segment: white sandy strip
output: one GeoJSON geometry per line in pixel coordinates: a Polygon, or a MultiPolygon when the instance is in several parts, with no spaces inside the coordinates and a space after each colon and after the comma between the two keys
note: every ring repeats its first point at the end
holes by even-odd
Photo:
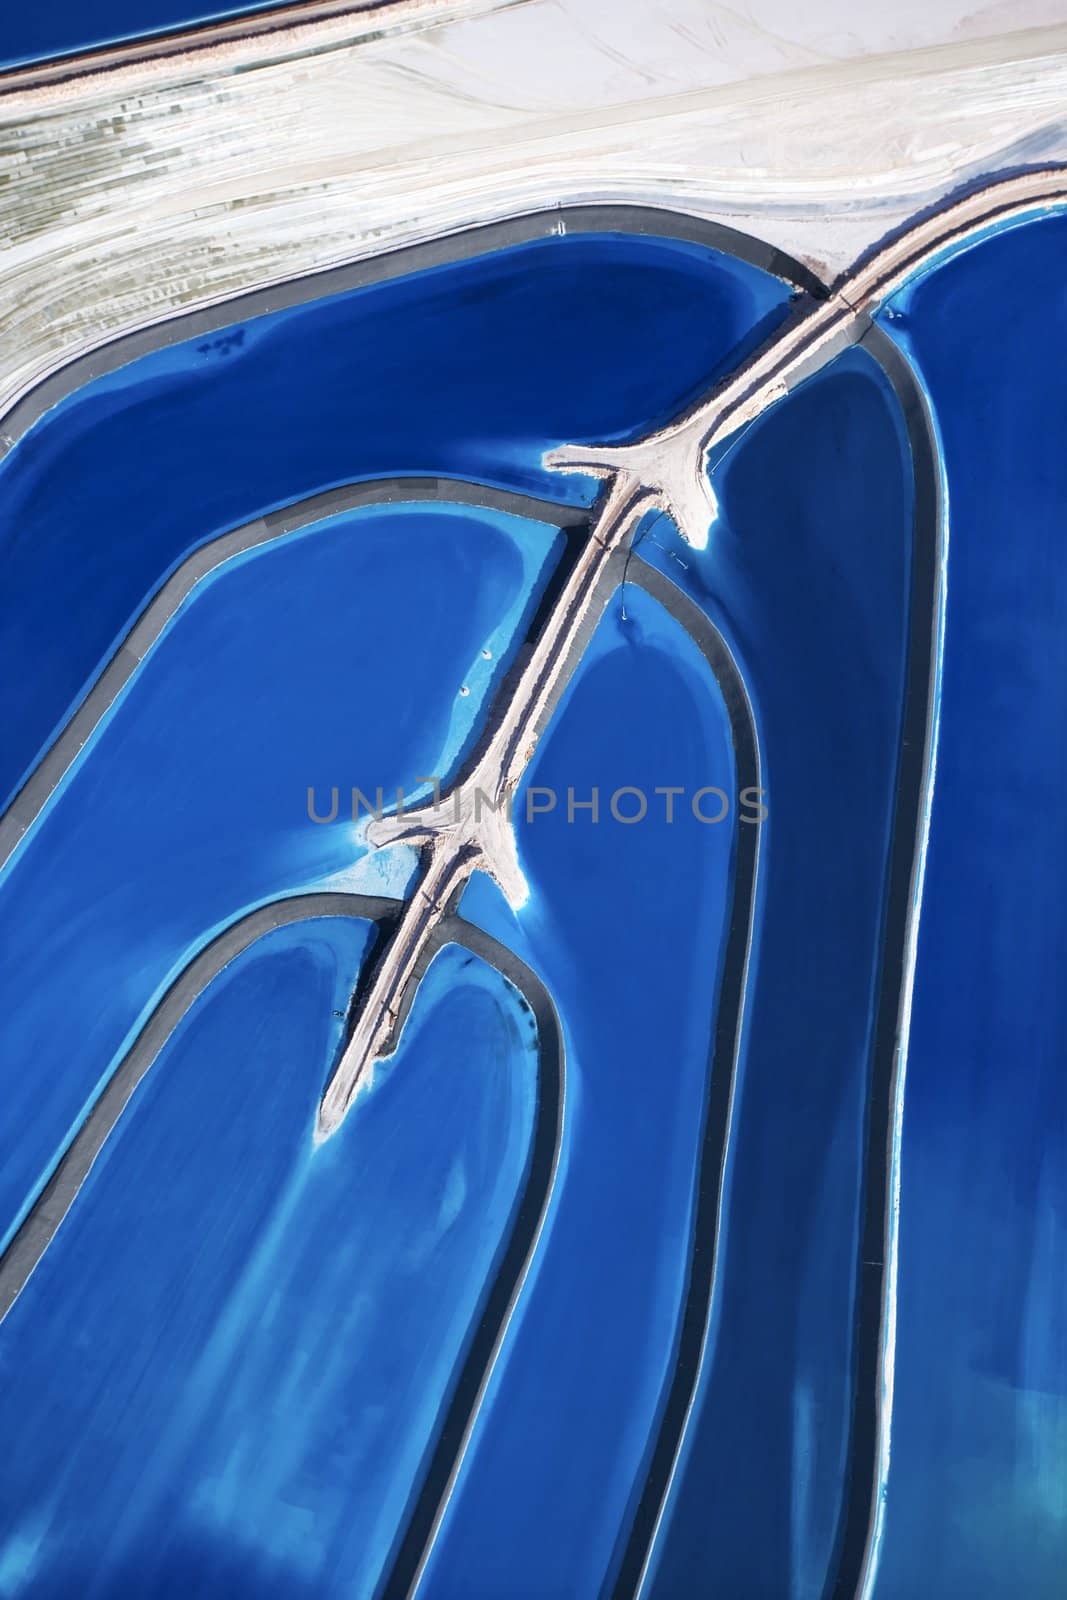
{"type": "MultiPolygon", "coordinates": [[[[1005,33],[1003,7],[900,3],[889,20],[834,0],[806,10],[774,0],[714,5],[672,0],[650,7],[623,0],[534,0],[499,7],[488,1],[412,0],[374,16],[309,23],[300,30],[298,60],[284,34],[54,86],[0,95],[0,413],[47,373],[119,333],[258,287],[419,239],[561,201],[623,200],[672,206],[749,230],[834,276],[901,220],[976,174],[1067,155],[1067,27],[1032,26],[1005,33]]],[[[1047,0],[1023,0],[1011,8],[1011,26],[1046,23],[1059,8],[1047,0]]]]}

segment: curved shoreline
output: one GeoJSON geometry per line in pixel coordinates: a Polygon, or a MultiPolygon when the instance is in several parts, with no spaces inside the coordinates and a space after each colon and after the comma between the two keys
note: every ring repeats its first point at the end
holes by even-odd
{"type": "MultiPolygon", "coordinates": [[[[190,961],[153,1010],[127,1054],[92,1107],[0,1259],[0,1322],[7,1315],[68,1213],[99,1154],[121,1120],[136,1091],[176,1029],[213,981],[233,962],[265,935],[282,927],[327,917],[348,917],[389,925],[403,903],[383,897],[326,890],[281,898],[239,918],[190,961]]],[[[524,962],[486,932],[453,913],[440,925],[433,954],[450,943],[468,950],[501,973],[519,992],[536,1020],[539,1042],[538,1108],[525,1187],[517,1208],[515,1224],[499,1268],[480,1311],[475,1337],[449,1405],[448,1419],[434,1454],[437,1487],[447,1448],[456,1448],[462,1407],[470,1407],[484,1387],[483,1369],[496,1350],[499,1329],[486,1347],[494,1313],[508,1318],[525,1273],[547,1205],[558,1162],[564,1094],[565,1054],[558,1016],[546,988],[524,962]]],[[[420,1490],[421,1501],[429,1495],[429,1477],[420,1490]]]]}
{"type": "Polygon", "coordinates": [[[0,814],[0,873],[15,852],[173,616],[199,585],[235,557],[337,515],[366,507],[423,503],[462,505],[505,512],[571,531],[584,527],[589,515],[583,510],[515,491],[497,489],[464,480],[428,476],[368,479],[321,492],[254,519],[195,548],[166,579],[126,633],[49,746],[45,749],[0,814]]]}
{"type": "Polygon", "coordinates": [[[395,914],[395,903],[380,897],[329,892],[282,898],[241,917],[197,954],[185,967],[154,1008],[134,1042],[92,1106],[0,1258],[0,1323],[5,1317],[66,1216],[99,1153],[124,1112],[134,1092],[179,1023],[215,977],[265,933],[314,916],[348,915],[378,922],[395,914]]]}
{"type": "MultiPolygon", "coordinates": [[[[877,975],[879,999],[871,1075],[856,1320],[857,1380],[849,1447],[848,1489],[831,1592],[836,1600],[867,1592],[876,1561],[891,1414],[895,1149],[900,1114],[910,982],[918,920],[925,821],[933,772],[932,652],[936,652],[940,616],[937,578],[942,536],[936,451],[926,401],[911,369],[893,342],[870,322],[871,312],[905,280],[949,249],[962,247],[986,230],[1067,200],[1067,170],[1058,167],[992,185],[917,223],[836,284],[829,299],[800,306],[793,320],[708,399],[637,447],[574,452],[587,469],[602,461],[603,476],[653,484],[669,499],[668,479],[638,473],[655,446],[673,435],[729,437],[854,342],[863,344],[884,369],[904,410],[915,473],[916,500],[907,681],[881,957],[877,975]]],[[[680,1346],[646,1482],[625,1544],[614,1591],[617,1600],[641,1592],[695,1394],[700,1360],[687,1378],[680,1349],[703,1348],[714,1281],[714,1249],[697,1263],[698,1224],[694,1237],[680,1346]]],[[[698,1206],[708,1208],[703,1225],[718,1236],[719,1209],[751,926],[746,928],[727,1103],[721,1106],[723,1073],[712,1073],[698,1206]]],[[[416,1585],[469,1434],[506,1321],[481,1376],[423,1544],[406,1532],[396,1558],[397,1581],[409,1569],[416,1585]]],[[[425,938],[431,955],[456,919],[448,911],[425,938]]],[[[7,1255],[0,1262],[0,1317],[5,1310],[2,1294],[7,1255]]],[[[429,1516],[421,1493],[411,1517],[429,1516]]],[[[735,944],[736,888],[730,947],[735,944]]],[[[525,1264],[537,1243],[533,1234],[525,1264]]]]}
{"type": "Polygon", "coordinates": [[[156,31],[66,50],[0,68],[0,97],[36,90],[60,90],[71,84],[109,72],[119,72],[131,66],[178,59],[192,67],[199,56],[209,51],[218,58],[230,48],[257,39],[305,35],[305,31],[328,22],[388,22],[392,12],[397,24],[434,21],[431,3],[408,0],[294,0],[272,5],[270,0],[258,0],[244,15],[230,13],[200,21],[160,28],[156,31]]]}
{"type": "MultiPolygon", "coordinates": [[[[936,441],[926,396],[906,359],[889,335],[868,320],[857,340],[882,369],[900,405],[912,469],[914,498],[907,657],[891,841],[876,980],[878,1000],[866,1089],[867,1115],[857,1258],[853,1342],[856,1365],[844,1479],[846,1487],[826,1590],[828,1600],[860,1600],[868,1594],[876,1568],[889,1453],[895,1277],[895,1194],[911,977],[915,958],[925,837],[933,779],[936,675],[943,597],[939,583],[943,545],[943,525],[936,441]]],[[[613,1593],[613,1600],[630,1600],[642,1593],[688,1420],[696,1399],[704,1341],[687,1386],[683,1335],[664,1422],[680,1388],[688,1387],[688,1401],[669,1469],[665,1473],[663,1427],[613,1593]],[[641,1567],[634,1553],[642,1512],[649,1528],[648,1502],[659,1492],[659,1509],[649,1529],[641,1567]]],[[[706,1333],[713,1291],[722,1179],[720,1172],[713,1231],[706,1221],[704,1231],[714,1242],[701,1263],[704,1282],[692,1285],[694,1319],[700,1304],[706,1333]]],[[[720,1143],[724,1162],[729,1134],[728,1112],[720,1143]]],[[[694,1263],[701,1243],[699,1223],[694,1230],[694,1263]]]]}
{"type": "Polygon", "coordinates": [[[874,324],[860,343],[884,371],[900,405],[913,463],[914,500],[908,648],[874,1040],[868,1087],[867,1127],[857,1261],[855,1328],[856,1373],[845,1479],[846,1491],[836,1542],[836,1563],[826,1587],[830,1600],[866,1600],[877,1571],[888,1473],[892,1409],[897,1243],[896,1223],[900,1144],[913,976],[916,958],[924,866],[936,764],[937,695],[945,599],[943,573],[946,533],[937,442],[927,397],[909,362],[889,335],[874,324]]]}
{"type": "MultiPolygon", "coordinates": [[[[642,1491],[632,1518],[612,1587],[613,1600],[630,1600],[643,1586],[697,1393],[709,1328],[719,1255],[722,1204],[754,927],[761,826],[735,826],[736,845],[728,933],[714,1014],[714,1032],[709,1057],[705,1117],[689,1250],[688,1276],[672,1370],[642,1491]]],[[[634,554],[627,569],[627,582],[641,587],[680,624],[707,661],[728,711],[734,752],[736,788],[760,787],[761,762],[755,716],[741,672],[722,634],[699,607],[672,580],[634,554]]]]}
{"type": "Polygon", "coordinates": [[[447,943],[460,945],[488,962],[510,980],[529,1005],[537,1023],[540,1052],[538,1108],[526,1188],[517,1211],[515,1225],[499,1269],[487,1293],[421,1483],[415,1487],[410,1508],[375,1592],[379,1600],[397,1600],[416,1591],[451,1497],[487,1389],[540,1238],[556,1178],[561,1147],[566,1089],[566,1061],[562,1027],[549,991],[533,970],[482,929],[451,912],[438,926],[427,963],[447,943]]]}
{"type": "Polygon", "coordinates": [[[222,330],[236,323],[427,270],[542,239],[617,233],[704,245],[760,269],[818,300],[830,291],[812,270],[774,245],[728,225],[664,207],[624,203],[572,203],[568,202],[429,237],[425,240],[292,277],[268,279],[244,291],[146,323],[72,353],[17,392],[0,412],[0,462],[43,413],[81,386],[154,351],[222,330]]]}
{"type": "MultiPolygon", "coordinates": [[[[447,1503],[487,1385],[537,1245],[554,1186],[561,1146],[565,1093],[566,1055],[558,1013],[544,984],[520,958],[481,929],[452,912],[438,925],[426,965],[446,944],[461,947],[496,969],[518,992],[534,1017],[538,1038],[537,1108],[524,1187],[516,1203],[513,1225],[495,1274],[486,1288],[472,1324],[471,1337],[446,1403],[427,1466],[414,1489],[386,1566],[381,1593],[394,1594],[415,1583],[447,1503]]],[[[277,928],[327,917],[354,917],[388,927],[403,903],[380,897],[338,892],[315,892],[276,900],[237,920],[192,960],[157,1005],[132,1046],[61,1157],[57,1167],[0,1258],[0,1323],[7,1315],[70,1210],[95,1161],[125,1113],[137,1089],[186,1015],[219,975],[262,937],[277,928]]]]}

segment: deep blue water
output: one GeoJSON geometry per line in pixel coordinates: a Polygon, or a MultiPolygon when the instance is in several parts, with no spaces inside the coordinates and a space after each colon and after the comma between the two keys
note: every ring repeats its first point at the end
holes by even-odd
{"type": "Polygon", "coordinates": [[[664,518],[644,538],[639,551],[682,583],[720,624],[734,650],[756,711],[769,816],[763,830],[759,911],[724,1218],[725,1245],[709,1348],[683,1463],[660,1537],[651,1593],[657,1600],[683,1600],[705,1590],[732,1596],[806,1597],[822,1593],[842,1502],[852,1376],[852,1324],[867,1077],[873,1028],[880,925],[900,732],[912,505],[911,466],[898,406],[879,367],[860,352],[848,354],[759,422],[723,464],[714,482],[722,511],[702,556],[683,547],[664,518]]]}
{"type": "Polygon", "coordinates": [[[419,774],[445,774],[463,742],[464,729],[499,675],[563,541],[558,529],[499,513],[440,505],[361,509],[247,553],[203,584],[173,619],[65,784],[0,878],[0,923],[6,955],[0,974],[0,1235],[6,1233],[161,991],[214,932],[257,903],[309,887],[354,865],[362,851],[351,822],[350,788],[414,791],[419,774]],[[320,816],[335,785],[340,790],[337,822],[320,826],[308,820],[307,789],[314,786],[320,816]]]}
{"type": "Polygon", "coordinates": [[[0,1334],[0,1595],[62,1600],[74,1594],[110,1599],[369,1596],[386,1558],[490,1275],[508,1234],[526,1166],[536,1103],[536,1040],[531,1016],[496,972],[453,946],[442,952],[422,984],[397,1058],[331,1142],[312,1149],[313,1114],[340,1043],[341,1021],[368,940],[368,924],[330,918],[268,934],[217,979],[166,1045],[0,1334]]]}
{"type": "Polygon", "coordinates": [[[999,235],[950,261],[897,297],[886,325],[916,364],[931,399],[943,443],[950,530],[940,743],[914,996],[903,1135],[896,1378],[886,1529],[876,1600],[909,1600],[920,1591],[953,1600],[1050,1600],[1062,1594],[1067,1556],[1067,1273],[1067,835],[1062,820],[1067,778],[1067,485],[1065,361],[1067,357],[1067,218],[1053,217],[999,235]]]}
{"type": "Polygon", "coordinates": [[[33,4],[11,4],[5,7],[0,27],[0,68],[77,51],[158,32],[169,31],[228,16],[257,11],[269,11],[287,0],[252,0],[245,4],[197,4],[195,0],[95,0],[91,6],[84,0],[33,0],[33,4]]]}
{"type": "Polygon", "coordinates": [[[497,1367],[420,1592],[430,1600],[570,1597],[599,1593],[628,1516],[669,1373],[689,1253],[693,1197],[721,955],[729,908],[735,808],[721,825],[700,825],[681,801],[669,827],[655,785],[717,786],[734,795],[734,771],[728,717],[710,669],[691,641],[657,604],[628,585],[625,622],[618,597],[612,601],[528,774],[528,785],[559,792],[556,810],[525,823],[520,795],[519,847],[532,890],[529,904],[513,920],[486,881],[475,879],[463,902],[464,913],[495,926],[543,976],[560,1010],[566,1035],[567,1073],[564,1144],[550,1222],[497,1367]],[[610,818],[609,798],[622,784],[643,788],[651,808],[645,821],[624,826],[610,818]],[[567,823],[566,790],[588,800],[595,785],[601,790],[602,820],[580,811],[567,823]]]}
{"type": "Polygon", "coordinates": [[[78,390],[41,419],[0,465],[0,548],[6,601],[0,619],[0,800],[17,787],[149,596],[178,562],[200,543],[262,512],[342,482],[390,474],[461,476],[581,503],[595,492],[592,480],[543,470],[541,451],[562,442],[629,436],[677,409],[726,369],[784,312],[789,290],[780,281],[711,249],[667,240],[614,235],[554,237],[269,315],[147,356],[78,390]]]}
{"type": "MultiPolygon", "coordinates": [[[[365,942],[360,924],[277,933],[227,973],[173,1041],[0,1337],[0,1596],[365,1593],[386,1554],[520,1183],[533,1108],[530,1024],[503,983],[453,950],[433,967],[396,1064],[323,1153],[308,1150],[310,1123],[365,942]]],[[[1067,575],[1063,549],[1067,220],[1048,220],[993,237],[899,295],[885,321],[926,382],[943,440],[952,525],[941,746],[916,983],[906,1106],[893,1464],[877,1600],[1050,1600],[1062,1590],[1067,1424],[1067,1013],[1064,1008],[1067,575]]],[[[648,1587],[653,1599],[822,1593],[844,1497],[861,1159],[906,639],[912,471],[897,403],[875,363],[853,351],[754,426],[715,473],[721,510],[707,553],[692,553],[660,517],[639,549],[700,603],[731,643],[755,706],[769,810],[712,1332],[695,1411],[648,1587]]],[[[553,529],[473,510],[407,508],[354,514],[248,558],[211,582],[173,626],[0,889],[8,958],[0,980],[5,1222],[34,1184],[147,1005],[213,929],[255,903],[344,873],[359,853],[350,827],[308,824],[305,788],[410,786],[461,750],[562,543],[553,529]]],[[[729,826],[613,822],[606,797],[621,784],[686,786],[734,785],[727,719],[706,664],[670,618],[631,585],[612,602],[526,781],[559,793],[556,810],[518,828],[533,898],[516,917],[478,876],[462,907],[538,969],[560,1008],[569,1056],[564,1151],[548,1225],[426,1574],[429,1600],[596,1594],[626,1533],[668,1378],[683,1286],[734,834],[729,826]],[[565,819],[567,785],[583,799],[599,784],[603,817],[565,819]]],[[[28,622],[10,614],[15,735],[31,751],[166,570],[200,539],[315,487],[379,471],[443,471],[583,499],[590,484],[541,473],[538,452],[558,439],[627,434],[701,384],[779,292],[710,253],[658,242],[554,242],[251,324],[234,343],[161,353],[74,396],[18,448],[0,476],[15,497],[9,560],[28,622]],[[129,484],[106,463],[118,428],[134,438],[129,484]],[[361,348],[378,384],[371,400],[346,383],[361,348]],[[72,617],[56,641],[40,628],[56,605],[72,617]],[[609,337],[640,304],[623,356],[609,337]],[[161,462],[175,502],[152,503],[161,462]]]]}

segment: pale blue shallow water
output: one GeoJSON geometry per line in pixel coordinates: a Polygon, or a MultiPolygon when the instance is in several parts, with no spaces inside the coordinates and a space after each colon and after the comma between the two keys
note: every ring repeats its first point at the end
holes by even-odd
{"type": "Polygon", "coordinates": [[[371,932],[364,922],[330,919],[282,928],[259,941],[217,979],[164,1047],[0,1334],[0,1596],[58,1600],[77,1594],[102,1600],[370,1595],[385,1563],[487,1284],[509,1234],[528,1159],[537,1094],[535,1024],[515,992],[496,972],[454,945],[440,953],[421,988],[397,1058],[334,1139],[313,1149],[315,1109],[339,1047],[341,1020],[371,932]]]}
{"type": "Polygon", "coordinates": [[[518,825],[520,848],[533,893],[514,920],[483,881],[473,880],[461,909],[514,946],[545,980],[563,1018],[568,1055],[564,1142],[552,1212],[526,1292],[513,1321],[422,1587],[429,1600],[596,1594],[609,1571],[652,1438],[671,1364],[687,1270],[720,963],[729,915],[736,809],[720,824],[701,825],[682,801],[670,826],[655,785],[736,789],[729,720],[714,677],[695,645],[658,604],[629,584],[624,606],[614,597],[528,774],[527,785],[551,788],[561,797],[555,811],[518,825]],[[623,784],[643,789],[651,805],[646,820],[626,826],[611,819],[608,799],[623,784]],[[587,811],[566,815],[566,788],[586,800],[598,785],[604,814],[595,825],[587,811]]]}
{"type": "Polygon", "coordinates": [[[446,774],[510,654],[564,541],[556,528],[489,511],[440,505],[363,509],[248,553],[204,583],[174,618],[78,766],[0,878],[0,919],[7,956],[0,974],[0,1089],[6,1110],[0,1130],[0,1236],[9,1230],[160,993],[215,931],[266,899],[301,891],[352,865],[363,851],[351,825],[350,788],[415,791],[420,774],[446,774]],[[307,788],[315,787],[318,815],[329,814],[328,790],[340,789],[338,821],[325,827],[308,820],[307,788]]]}

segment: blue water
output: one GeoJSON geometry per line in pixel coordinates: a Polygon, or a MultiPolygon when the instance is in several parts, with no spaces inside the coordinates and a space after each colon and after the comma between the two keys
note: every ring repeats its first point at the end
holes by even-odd
{"type": "Polygon", "coordinates": [[[700,825],[681,801],[669,827],[655,785],[714,786],[735,793],[729,719],[713,677],[695,646],[658,605],[629,586],[624,622],[618,597],[612,601],[528,775],[528,785],[559,792],[556,811],[519,824],[519,843],[532,898],[507,930],[508,914],[484,881],[474,880],[462,906],[466,915],[492,921],[544,978],[561,1012],[567,1047],[567,1089],[561,1166],[546,1234],[505,1344],[420,1592],[430,1600],[570,1597],[598,1593],[627,1520],[669,1372],[685,1278],[719,969],[728,914],[735,811],[720,825],[700,825]],[[610,818],[609,797],[623,784],[644,789],[651,808],[645,821],[624,826],[610,818]],[[565,815],[568,785],[580,801],[600,787],[603,816],[565,815]]]}
{"type": "Polygon", "coordinates": [[[528,1156],[536,1101],[536,1041],[530,1014],[496,972],[452,946],[440,954],[421,988],[396,1060],[327,1146],[312,1149],[314,1111],[340,1044],[340,1021],[368,941],[368,925],[330,918],[269,934],[219,977],[165,1047],[0,1333],[0,1594],[6,1597],[229,1597],[369,1596],[385,1562],[496,1259],[507,1239],[528,1156]]]}
{"type": "Polygon", "coordinates": [[[82,0],[33,0],[33,4],[7,5],[0,23],[0,68],[60,55],[253,11],[269,11],[287,0],[253,0],[246,4],[197,4],[195,0],[95,0],[91,7],[82,0]]]}
{"type": "Polygon", "coordinates": [[[149,355],[78,390],[41,419],[0,466],[0,547],[6,599],[0,621],[0,800],[17,786],[149,596],[178,561],[202,541],[274,507],[352,479],[392,474],[463,476],[580,503],[592,497],[592,480],[543,470],[541,452],[561,442],[628,436],[675,410],[727,368],[784,313],[789,290],[776,279],[708,248],[658,238],[559,236],[273,314],[149,355]]]}
{"type": "Polygon", "coordinates": [[[8,1230],[162,989],[216,930],[259,902],[309,887],[352,866],[362,851],[351,822],[350,788],[414,791],[419,775],[446,774],[462,744],[469,722],[509,659],[519,630],[563,542],[557,529],[494,512],[443,506],[362,509],[248,553],[203,584],[174,618],[58,796],[0,877],[0,923],[6,955],[0,975],[0,1235],[8,1230]],[[315,788],[317,814],[329,815],[329,790],[339,788],[337,822],[319,826],[308,819],[307,789],[315,788]],[[485,664],[480,650],[492,644],[495,659],[485,664]]]}
{"type": "Polygon", "coordinates": [[[682,583],[720,624],[732,645],[755,707],[769,816],[763,830],[758,923],[749,980],[749,1005],[724,1214],[724,1250],[711,1339],[683,1462],[660,1537],[651,1594],[658,1600],[682,1600],[704,1591],[733,1596],[806,1597],[822,1593],[842,1501],[852,1376],[852,1321],[867,1077],[874,1019],[878,940],[894,793],[903,679],[912,499],[910,460],[898,407],[880,368],[858,351],[846,356],[759,422],[722,465],[714,483],[722,511],[703,556],[684,548],[663,519],[640,545],[640,552],[682,583]]]}
{"type": "Polygon", "coordinates": [[[943,445],[950,532],[941,731],[913,1009],[903,1137],[896,1378],[886,1529],[876,1600],[910,1600],[919,1591],[952,1600],[1051,1600],[1063,1594],[1067,1553],[1067,1119],[1067,837],[1062,820],[1067,778],[1067,563],[1065,559],[1067,294],[1067,217],[1050,218],[989,239],[896,296],[886,325],[915,363],[930,395],[943,445]]]}

